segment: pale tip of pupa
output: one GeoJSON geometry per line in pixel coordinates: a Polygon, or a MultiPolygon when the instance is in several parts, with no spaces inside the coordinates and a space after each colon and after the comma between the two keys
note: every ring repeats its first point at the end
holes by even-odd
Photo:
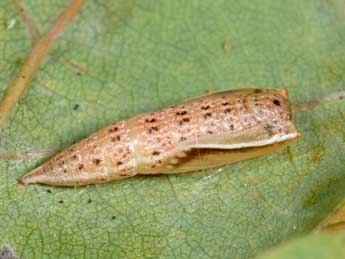
{"type": "Polygon", "coordinates": [[[288,98],[289,92],[287,88],[285,88],[281,90],[282,95],[286,97],[287,98],[288,98]]]}
{"type": "Polygon", "coordinates": [[[17,178],[18,183],[25,185],[35,183],[41,183],[46,177],[44,173],[41,169],[42,168],[38,167],[30,172],[31,173],[26,174],[18,179],[17,178]]]}
{"type": "Polygon", "coordinates": [[[33,175],[33,177],[28,174],[29,175],[25,175],[17,179],[17,181],[19,184],[26,185],[32,183],[37,183],[34,178],[35,178],[33,175]]]}

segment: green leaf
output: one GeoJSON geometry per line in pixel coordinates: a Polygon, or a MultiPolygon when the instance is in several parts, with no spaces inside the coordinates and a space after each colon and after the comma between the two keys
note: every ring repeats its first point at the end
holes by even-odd
{"type": "Polygon", "coordinates": [[[308,259],[341,259],[345,258],[345,233],[343,232],[331,235],[329,234],[322,234],[313,236],[309,236],[297,239],[272,250],[268,252],[264,255],[259,257],[258,259],[301,259],[299,258],[308,259]]]}
{"type": "MultiPolygon", "coordinates": [[[[341,100],[319,106],[313,110],[295,113],[295,121],[303,136],[283,151],[262,157],[210,170],[169,176],[139,176],[131,179],[80,188],[53,188],[36,185],[24,187],[18,185],[16,179],[42,163],[45,159],[36,158],[48,151],[64,148],[111,122],[178,102],[191,97],[204,94],[213,86],[218,90],[245,87],[288,87],[292,103],[302,102],[339,90],[345,90],[345,9],[343,0],[243,0],[164,1],[150,0],[87,1],[78,16],[54,45],[44,63],[34,78],[26,94],[13,112],[10,119],[0,136],[0,244],[10,244],[18,256],[25,258],[251,258],[279,243],[310,231],[330,213],[345,196],[345,103],[341,100]]],[[[30,33],[11,1],[0,1],[0,91],[4,92],[32,45],[30,33]]],[[[69,0],[26,0],[25,9],[42,34],[46,33],[69,0]]]]}

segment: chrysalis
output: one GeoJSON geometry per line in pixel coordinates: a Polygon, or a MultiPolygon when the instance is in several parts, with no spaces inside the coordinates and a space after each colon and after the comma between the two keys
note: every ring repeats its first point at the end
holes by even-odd
{"type": "Polygon", "coordinates": [[[287,98],[288,94],[287,90],[275,89],[239,89],[220,92],[189,100],[178,105],[174,105],[157,111],[138,115],[126,120],[116,122],[56,155],[50,160],[18,180],[24,184],[37,183],[60,186],[74,186],[92,184],[127,178],[139,174],[171,174],[210,168],[250,158],[271,152],[289,143],[301,135],[295,127],[287,98]]]}

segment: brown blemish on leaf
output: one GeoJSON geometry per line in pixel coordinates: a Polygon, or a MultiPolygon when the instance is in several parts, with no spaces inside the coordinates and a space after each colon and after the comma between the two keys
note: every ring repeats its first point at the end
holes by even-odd
{"type": "Polygon", "coordinates": [[[314,148],[311,153],[312,159],[315,163],[319,164],[322,160],[325,154],[325,148],[323,146],[319,146],[315,148],[314,148]]]}
{"type": "Polygon", "coordinates": [[[225,52],[229,52],[232,48],[232,42],[230,38],[227,38],[224,43],[223,48],[223,49],[225,52]]]}
{"type": "Polygon", "coordinates": [[[293,162],[293,158],[294,156],[292,150],[290,146],[287,146],[287,150],[286,148],[288,159],[289,157],[290,162],[293,162]]]}
{"type": "Polygon", "coordinates": [[[65,61],[64,59],[64,64],[76,71],[79,75],[83,75],[86,74],[87,70],[86,68],[76,62],[75,61],[66,59],[65,61]]]}

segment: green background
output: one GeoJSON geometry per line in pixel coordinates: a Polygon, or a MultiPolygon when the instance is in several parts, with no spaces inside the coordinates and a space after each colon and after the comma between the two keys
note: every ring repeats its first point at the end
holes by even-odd
{"type": "Polygon", "coordinates": [[[302,259],[341,259],[345,258],[345,233],[339,233],[335,234],[324,234],[313,236],[303,237],[288,243],[280,246],[276,249],[269,251],[264,255],[257,259],[302,259]]]}
{"type": "MultiPolygon", "coordinates": [[[[56,43],[30,85],[30,89],[17,106],[0,137],[0,176],[0,244],[10,244],[20,257],[31,258],[251,258],[282,241],[307,233],[329,214],[345,195],[345,101],[338,101],[318,106],[315,110],[295,113],[296,126],[302,133],[302,137],[284,150],[270,155],[206,171],[167,176],[139,176],[127,180],[80,188],[57,188],[32,185],[25,187],[17,185],[16,179],[42,163],[45,159],[5,159],[8,152],[31,152],[64,148],[111,122],[155,109],[206,93],[211,87],[219,90],[246,87],[266,87],[289,88],[292,103],[307,101],[325,94],[345,89],[345,2],[341,0],[223,0],[158,1],[154,0],[88,0],[76,19],[56,43]],[[223,45],[227,39],[231,40],[232,48],[226,52],[223,45]],[[71,63],[82,67],[81,72],[71,63]]],[[[0,95],[4,92],[32,45],[30,35],[11,1],[0,2],[0,95]],[[14,18],[14,27],[8,26],[14,18]]],[[[42,34],[48,31],[58,15],[69,2],[65,0],[27,0],[24,5],[42,34]]]]}

